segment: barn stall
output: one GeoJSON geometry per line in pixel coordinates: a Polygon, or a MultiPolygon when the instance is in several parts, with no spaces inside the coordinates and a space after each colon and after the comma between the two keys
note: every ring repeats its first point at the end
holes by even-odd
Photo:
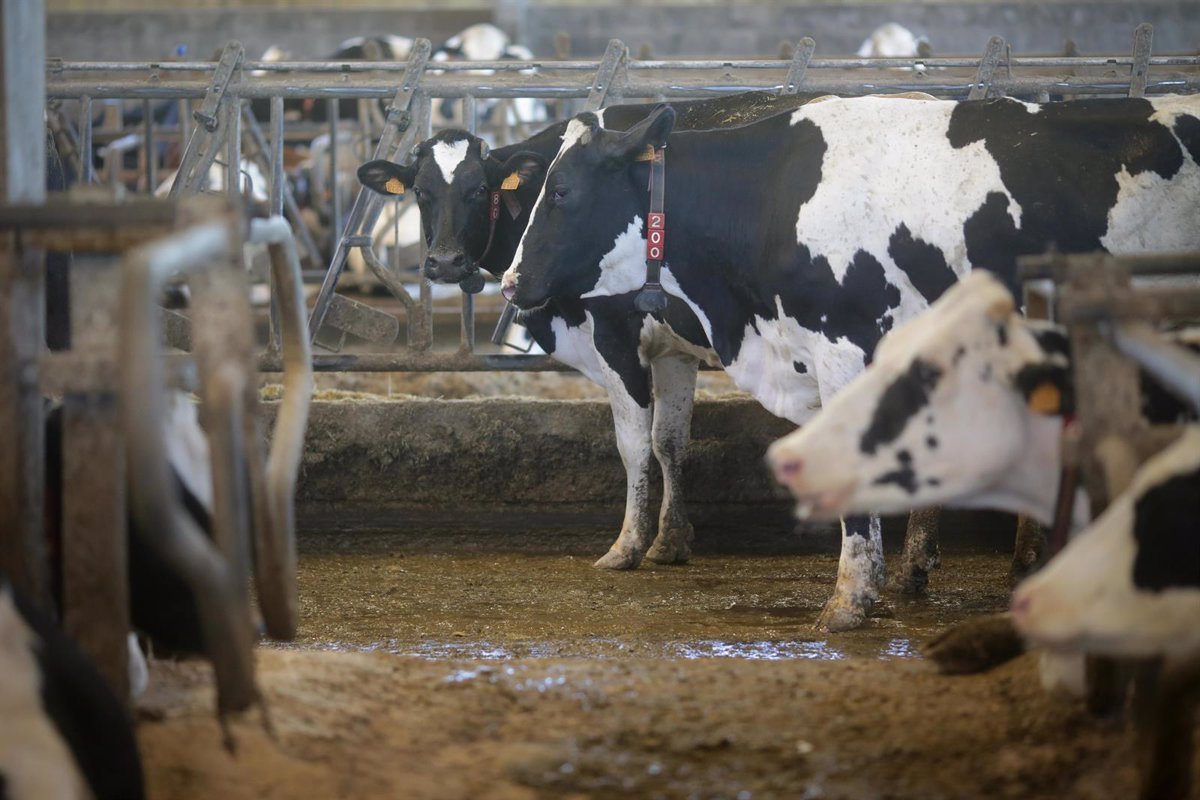
{"type": "MultiPolygon", "coordinates": [[[[566,36],[555,59],[475,63],[433,62],[433,43],[417,38],[405,62],[257,62],[234,40],[209,60],[79,60],[38,52],[40,7],[5,3],[5,33],[24,56],[5,60],[5,86],[33,112],[5,107],[7,269],[4,407],[15,435],[1,486],[7,510],[3,570],[49,605],[56,586],[62,622],[122,697],[127,695],[126,527],[154,521],[199,590],[206,659],[151,658],[147,690],[131,703],[150,797],[350,796],[1103,797],[1136,795],[1146,734],[1121,715],[1092,715],[1081,701],[1044,694],[1031,654],[979,675],[942,676],[921,647],[949,626],[1008,608],[1013,519],[970,514],[946,515],[940,568],[923,597],[887,593],[861,629],[831,635],[812,628],[837,572],[837,530],[795,522],[761,455],[793,426],[766,413],[718,373],[703,374],[684,474],[697,551],[690,564],[605,573],[589,566],[619,527],[625,487],[603,392],[545,355],[513,354],[500,334],[513,321],[491,283],[478,295],[429,284],[410,269],[422,252],[372,237],[388,202],[358,187],[343,195],[345,153],[398,160],[434,131],[435,107],[451,99],[466,127],[483,132],[480,106],[528,97],[555,103],[558,116],[621,102],[688,99],[756,89],[853,95],[914,91],[955,99],[1008,95],[1029,99],[1196,91],[1196,57],[1153,55],[1151,27],[1137,29],[1130,55],[1021,57],[994,37],[979,57],[818,58],[816,41],[802,38],[783,59],[636,59],[615,39],[597,60],[571,58],[566,36]],[[214,545],[201,542],[175,490],[163,484],[171,446],[155,437],[171,387],[196,395],[212,455],[214,545]],[[53,567],[44,555],[42,395],[64,401],[62,545],[53,567]],[[286,148],[327,133],[326,231],[309,224],[286,148]],[[46,159],[41,107],[81,185],[61,197],[43,197],[38,165],[46,159]],[[327,109],[324,123],[288,121],[284,101],[313,100],[327,109]],[[186,274],[186,309],[159,308],[163,284],[186,274]],[[214,163],[225,166],[224,198],[198,197],[214,163]],[[248,162],[267,180],[265,211],[246,193],[248,162]],[[171,168],[179,175],[161,201],[140,198],[171,168]],[[67,273],[41,270],[46,252],[73,253],[67,273]],[[42,332],[59,330],[65,313],[70,340],[44,345],[42,332]],[[166,102],[184,124],[158,123],[153,108],[166,102]],[[366,272],[347,281],[342,272],[353,250],[366,272]],[[340,119],[346,99],[360,107],[357,119],[340,119]],[[141,106],[141,122],[121,118],[141,106]]],[[[1194,299],[1176,291],[1166,312],[1129,301],[1140,315],[1194,318],[1194,299]]],[[[1131,435],[1132,423],[1102,416],[1082,423],[1131,435]]],[[[888,525],[889,557],[898,556],[903,519],[888,525]]],[[[1065,267],[1031,267],[1033,278],[1066,280],[1065,267]]],[[[1114,336],[1114,346],[1145,361],[1147,348],[1114,336]]],[[[1096,327],[1132,312],[1090,310],[1096,327]]],[[[529,134],[501,122],[496,143],[529,134]]],[[[1170,362],[1167,375],[1187,375],[1188,365],[1170,362]]]]}

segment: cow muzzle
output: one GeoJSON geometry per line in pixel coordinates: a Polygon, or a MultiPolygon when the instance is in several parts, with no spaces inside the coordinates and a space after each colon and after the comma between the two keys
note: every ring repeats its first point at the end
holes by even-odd
{"type": "Polygon", "coordinates": [[[450,284],[458,284],[465,292],[473,294],[482,290],[484,282],[477,265],[462,252],[452,253],[433,251],[426,257],[423,268],[424,276],[435,283],[450,284]]]}

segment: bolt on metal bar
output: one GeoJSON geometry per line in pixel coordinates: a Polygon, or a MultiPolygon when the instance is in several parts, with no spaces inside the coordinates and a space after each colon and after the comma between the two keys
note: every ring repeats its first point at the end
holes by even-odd
{"type": "Polygon", "coordinates": [[[211,132],[215,131],[218,125],[217,114],[219,104],[244,56],[244,49],[239,41],[234,40],[227,43],[214,71],[210,87],[200,108],[193,113],[193,119],[211,132]]]}
{"type": "Polygon", "coordinates": [[[1144,97],[1148,78],[1153,38],[1153,26],[1149,23],[1142,23],[1135,29],[1133,47],[1133,61],[1128,96],[1133,97],[1144,97]]]}
{"type": "Polygon", "coordinates": [[[615,39],[610,39],[603,57],[597,69],[587,96],[586,110],[593,111],[602,107],[605,103],[613,81],[619,69],[628,59],[628,50],[622,41],[615,39]]]}
{"type": "Polygon", "coordinates": [[[796,47],[787,76],[784,82],[782,93],[788,95],[796,94],[804,80],[806,72],[814,54],[816,44],[814,39],[806,36],[799,41],[796,47]]]}

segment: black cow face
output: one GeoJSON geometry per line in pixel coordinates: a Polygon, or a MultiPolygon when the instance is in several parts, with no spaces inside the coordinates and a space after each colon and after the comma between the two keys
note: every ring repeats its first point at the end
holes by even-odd
{"type": "Polygon", "coordinates": [[[495,160],[489,157],[488,146],[484,141],[463,131],[451,130],[442,132],[416,147],[415,158],[407,165],[397,165],[387,161],[372,161],[359,168],[358,175],[363,184],[376,192],[391,196],[411,194],[418,202],[428,252],[424,265],[424,275],[432,281],[449,284],[467,281],[480,286],[478,261],[489,244],[489,204],[491,192],[503,180],[495,160]]]}
{"type": "Polygon", "coordinates": [[[602,262],[620,259],[644,260],[643,228],[648,206],[648,166],[638,160],[648,147],[664,147],[675,122],[674,110],[662,105],[641,122],[624,133],[601,129],[594,114],[583,114],[571,122],[563,138],[563,146],[547,174],[544,188],[503,284],[504,295],[521,308],[537,308],[553,298],[579,297],[595,287],[601,278],[602,262]]]}

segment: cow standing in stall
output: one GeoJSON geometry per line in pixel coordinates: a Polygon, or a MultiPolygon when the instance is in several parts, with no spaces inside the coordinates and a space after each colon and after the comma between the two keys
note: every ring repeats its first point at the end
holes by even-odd
{"type": "MultiPolygon", "coordinates": [[[[738,129],[672,133],[675,114],[666,106],[626,133],[607,130],[593,114],[572,120],[503,285],[506,297],[527,310],[561,297],[619,297],[638,290],[645,281],[649,168],[642,153],[665,150],[665,249],[660,281],[668,296],[687,303],[728,374],[774,413],[803,424],[862,370],[885,332],[923,311],[975,263],[993,269],[1013,290],[1016,257],[1055,246],[1064,251],[1148,252],[1200,247],[1200,231],[1192,224],[1200,198],[1200,99],[1092,100],[1039,106],[1006,99],[960,102],[869,97],[815,103],[738,129]]],[[[836,592],[818,620],[827,629],[845,629],[861,624],[879,594],[884,574],[878,519],[846,521],[836,592]]],[[[888,479],[904,492],[910,484],[904,460],[897,455],[888,479]]],[[[910,383],[917,400],[936,376],[917,372],[910,383]]],[[[838,454],[832,453],[812,471],[835,470],[838,454]]]]}
{"type": "MultiPolygon", "coordinates": [[[[697,321],[682,303],[673,303],[666,312],[680,338],[675,348],[644,349],[641,331],[658,324],[649,314],[635,310],[632,297],[584,299],[565,297],[522,316],[538,346],[607,389],[627,479],[626,513],[619,538],[595,566],[613,569],[635,569],[644,557],[657,563],[683,563],[689,559],[693,532],[682,503],[682,466],[689,430],[698,358],[708,346],[697,321]],[[652,458],[662,466],[664,493],[656,527],[650,499],[650,472],[652,458]]],[[[510,147],[489,150],[486,142],[463,131],[443,131],[415,148],[411,161],[403,165],[373,160],[358,170],[362,184],[384,195],[416,195],[429,253],[423,266],[426,277],[440,283],[458,283],[476,292],[482,285],[481,269],[497,276],[509,267],[543,183],[537,159],[551,159],[561,145],[568,123],[562,122],[510,147]]],[[[680,127],[698,129],[747,122],[806,103],[813,95],[781,96],[757,92],[677,104],[680,127]]],[[[596,113],[611,127],[625,129],[644,119],[655,107],[648,105],[611,106],[596,113]]]]}

